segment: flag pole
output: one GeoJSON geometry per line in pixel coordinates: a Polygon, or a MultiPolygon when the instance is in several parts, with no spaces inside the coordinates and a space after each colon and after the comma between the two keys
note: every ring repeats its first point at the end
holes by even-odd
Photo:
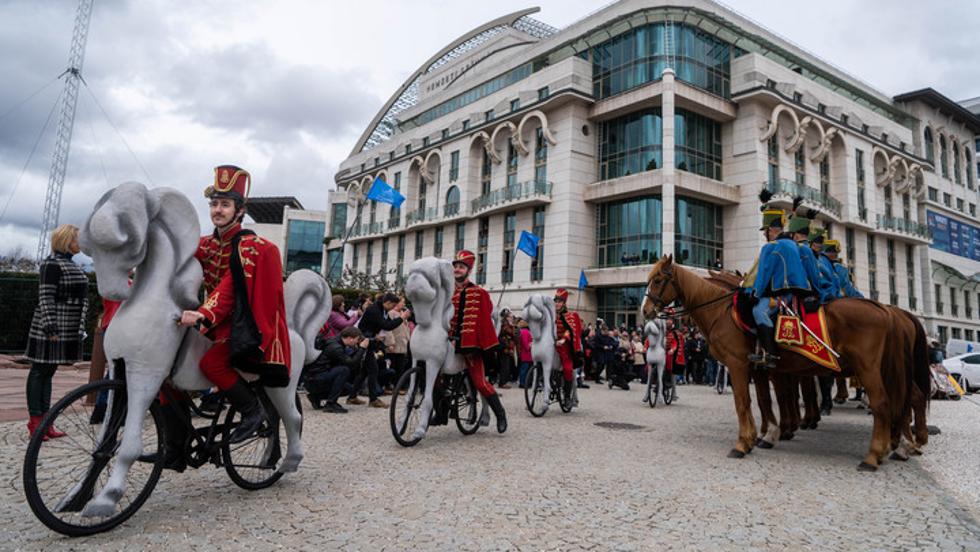
{"type": "MultiPolygon", "coordinates": [[[[356,204],[355,209],[356,215],[353,223],[348,227],[346,231],[340,247],[341,253],[338,258],[343,258],[345,248],[352,233],[354,228],[358,226],[362,213],[362,207],[365,202],[365,199],[359,199],[356,204]]],[[[330,275],[335,267],[337,259],[336,257],[331,264],[325,276],[324,274],[326,280],[330,275]]],[[[341,274],[341,279],[343,278],[343,274],[341,274]]]]}

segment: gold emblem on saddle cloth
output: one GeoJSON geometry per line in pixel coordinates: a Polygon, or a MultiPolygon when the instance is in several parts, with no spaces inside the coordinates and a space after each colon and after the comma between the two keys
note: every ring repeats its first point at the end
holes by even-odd
{"type": "Polygon", "coordinates": [[[777,316],[777,330],[775,338],[776,342],[782,345],[790,345],[803,346],[805,342],[804,339],[804,331],[800,324],[799,318],[788,315],[781,314],[777,316]]]}
{"type": "MultiPolygon", "coordinates": [[[[814,362],[831,370],[839,372],[841,369],[835,356],[817,339],[803,328],[801,320],[796,316],[781,314],[777,316],[775,341],[784,348],[807,358],[814,362]]],[[[809,319],[812,325],[808,326],[820,335],[821,339],[828,340],[829,335],[822,307],[815,317],[809,319]]]]}

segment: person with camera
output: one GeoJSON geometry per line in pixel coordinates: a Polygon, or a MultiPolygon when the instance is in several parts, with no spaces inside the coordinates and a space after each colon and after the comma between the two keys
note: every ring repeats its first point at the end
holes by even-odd
{"type": "Polygon", "coordinates": [[[315,346],[321,353],[315,361],[306,367],[306,386],[309,401],[314,409],[322,408],[328,413],[347,413],[347,409],[337,402],[351,374],[363,361],[369,342],[356,327],[351,326],[343,329],[339,334],[326,338],[317,335],[315,346]]]}
{"type": "Polygon", "coordinates": [[[378,397],[380,389],[378,382],[378,360],[384,357],[384,346],[381,333],[391,331],[400,326],[410,314],[407,310],[399,313],[394,318],[387,315],[399,302],[398,296],[389,292],[382,295],[379,301],[374,301],[364,311],[359,324],[360,331],[368,341],[367,349],[359,370],[354,378],[352,391],[346,402],[354,405],[363,404],[362,400],[358,398],[358,394],[366,379],[368,384],[369,406],[377,408],[387,408],[387,404],[378,397]]]}

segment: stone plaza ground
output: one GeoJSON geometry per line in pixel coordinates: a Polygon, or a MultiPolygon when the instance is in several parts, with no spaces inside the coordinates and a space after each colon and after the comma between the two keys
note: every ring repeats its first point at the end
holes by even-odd
{"type": "Polygon", "coordinates": [[[725,458],[737,432],[731,393],[719,397],[711,387],[683,386],[677,403],[652,410],[642,403],[638,387],[627,392],[594,386],[580,393],[581,407],[567,415],[554,408],[540,420],[527,414],[519,388],[502,391],[511,426],[504,436],[484,428],[472,437],[464,437],[452,426],[432,427],[426,440],[410,450],[397,445],[390,434],[387,411],[355,406],[347,416],[308,411],[304,429],[307,454],[299,472],[262,491],[248,492],[235,487],[223,470],[209,466],[179,474],[165,471],[152,497],[133,518],[109,533],[73,540],[49,531],[29,512],[20,477],[27,435],[22,422],[0,423],[0,550],[271,550],[275,549],[364,550],[980,550],[980,400],[932,403],[930,423],[940,426],[943,434],[933,437],[924,455],[905,463],[887,461],[876,474],[855,470],[867,447],[872,419],[851,402],[838,408],[814,431],[804,431],[770,451],[757,449],[742,461],[725,458]],[[631,430],[597,427],[598,422],[628,423],[643,427],[631,430]]]}

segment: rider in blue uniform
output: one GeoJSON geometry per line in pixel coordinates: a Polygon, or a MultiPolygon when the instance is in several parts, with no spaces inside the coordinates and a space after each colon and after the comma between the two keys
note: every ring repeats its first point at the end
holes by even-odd
{"type": "Polygon", "coordinates": [[[816,256],[807,241],[809,236],[812,221],[818,212],[810,208],[803,212],[798,209],[799,200],[795,200],[794,205],[797,209],[796,214],[789,222],[788,232],[792,235],[792,239],[797,243],[800,257],[806,277],[810,284],[810,289],[815,293],[821,304],[825,304],[837,296],[835,288],[835,282],[826,275],[821,273],[816,256]]]}
{"type": "MultiPolygon", "coordinates": [[[[749,293],[758,300],[752,311],[755,322],[758,340],[764,351],[763,355],[751,354],[749,360],[766,367],[774,367],[779,358],[775,341],[775,332],[772,316],[777,311],[779,301],[790,302],[794,293],[811,293],[811,287],[801,260],[799,248],[787,233],[783,232],[785,224],[785,212],[781,209],[768,209],[763,210],[763,225],[761,229],[766,235],[767,242],[762,248],[754,271],[750,271],[743,284],[749,293]]],[[[759,197],[764,203],[771,198],[771,194],[765,191],[759,197]]]]}
{"type": "Polygon", "coordinates": [[[831,262],[837,278],[837,282],[839,286],[839,296],[845,297],[864,298],[863,294],[855,288],[851,280],[850,274],[847,268],[838,258],[840,250],[840,243],[836,240],[825,240],[823,253],[831,262]]]}
{"type": "Polygon", "coordinates": [[[816,257],[819,271],[822,277],[831,284],[834,298],[841,296],[839,292],[841,286],[838,281],[836,273],[834,269],[833,264],[823,251],[826,241],[826,230],[821,228],[812,228],[808,237],[808,241],[811,249],[816,257]]]}

